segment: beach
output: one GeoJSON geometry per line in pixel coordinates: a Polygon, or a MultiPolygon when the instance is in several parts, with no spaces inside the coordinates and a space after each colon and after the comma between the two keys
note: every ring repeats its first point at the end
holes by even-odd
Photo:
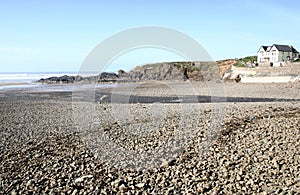
{"type": "Polygon", "coordinates": [[[300,82],[286,83],[260,83],[178,82],[151,81],[143,83],[111,84],[104,87],[77,87],[73,88],[62,85],[63,90],[47,90],[47,85],[43,86],[46,90],[29,89],[0,90],[0,151],[0,194],[172,194],[300,194],[300,82]]]}

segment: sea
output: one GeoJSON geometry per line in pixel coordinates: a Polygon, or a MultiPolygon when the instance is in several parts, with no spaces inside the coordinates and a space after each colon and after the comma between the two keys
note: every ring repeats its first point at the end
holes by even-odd
{"type": "Polygon", "coordinates": [[[20,72],[16,73],[0,73],[0,90],[3,90],[27,88],[37,87],[41,85],[41,84],[37,82],[39,79],[44,78],[48,78],[54,76],[72,75],[76,75],[79,73],[71,72],[61,72],[57,73],[49,72],[41,72],[35,73],[20,72]]]}
{"type": "MultiPolygon", "coordinates": [[[[55,77],[53,76],[59,77],[64,75],[75,76],[79,74],[76,72],[49,72],[29,73],[23,72],[21,73],[0,73],[0,92],[2,91],[17,90],[23,90],[46,91],[72,91],[76,85],[72,84],[52,85],[43,84],[38,82],[37,81],[43,78],[46,79],[44,78],[55,77]]],[[[85,84],[87,85],[81,84],[83,85],[78,85],[79,88],[94,88],[94,87],[98,88],[103,88],[112,87],[112,85],[110,84],[105,84],[95,85],[85,84]]],[[[83,75],[81,73],[80,75],[85,77],[86,76],[96,75],[97,74],[87,73],[83,75]]]]}

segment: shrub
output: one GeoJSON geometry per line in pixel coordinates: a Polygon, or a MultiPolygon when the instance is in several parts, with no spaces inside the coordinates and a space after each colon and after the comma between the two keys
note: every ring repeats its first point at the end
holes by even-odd
{"type": "Polygon", "coordinates": [[[237,61],[234,65],[233,63],[233,66],[240,67],[246,67],[245,62],[241,61],[237,61]]]}

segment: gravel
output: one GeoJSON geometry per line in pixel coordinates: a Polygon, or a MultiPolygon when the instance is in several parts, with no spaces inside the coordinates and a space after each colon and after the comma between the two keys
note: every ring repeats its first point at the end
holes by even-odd
{"type": "MultiPolygon", "coordinates": [[[[44,93],[43,99],[30,92],[15,92],[15,99],[8,99],[12,95],[8,91],[0,101],[0,194],[192,194],[300,194],[300,101],[270,102],[242,102],[200,104],[192,103],[171,103],[149,104],[142,103],[126,104],[91,102],[72,103],[70,94],[57,94],[52,98],[53,94],[44,93]],[[81,110],[75,110],[77,105],[81,110]]],[[[297,99],[296,86],[288,84],[278,88],[286,89],[284,97],[277,94],[276,98],[288,98],[287,92],[291,94],[290,98],[297,99]],[[290,85],[295,91],[290,90],[290,85]]],[[[232,84],[227,84],[227,89],[234,88],[232,84]]],[[[273,87],[267,94],[275,93],[273,87]]],[[[247,89],[238,94],[247,93],[247,89]]]]}

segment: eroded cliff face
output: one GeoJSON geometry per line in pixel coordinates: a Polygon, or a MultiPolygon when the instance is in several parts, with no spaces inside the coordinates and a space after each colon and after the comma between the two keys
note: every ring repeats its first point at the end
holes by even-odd
{"type": "Polygon", "coordinates": [[[154,80],[182,80],[183,78],[183,72],[182,67],[167,63],[158,63],[156,64],[152,64],[141,66],[139,66],[135,68],[131,71],[130,70],[129,75],[131,75],[131,79],[135,81],[154,80]]]}
{"type": "Polygon", "coordinates": [[[226,60],[221,60],[216,62],[219,68],[220,75],[222,78],[225,74],[227,70],[231,70],[232,66],[238,61],[233,59],[228,59],[226,60]]]}
{"type": "MultiPolygon", "coordinates": [[[[187,69],[187,74],[190,80],[197,81],[204,81],[216,79],[220,79],[221,77],[219,64],[216,62],[164,62],[166,63],[147,64],[149,65],[139,66],[135,68],[126,75],[130,75],[132,80],[134,81],[157,80],[183,80],[184,76],[184,69],[187,69]]],[[[121,79],[123,75],[119,75],[121,79]]]]}

